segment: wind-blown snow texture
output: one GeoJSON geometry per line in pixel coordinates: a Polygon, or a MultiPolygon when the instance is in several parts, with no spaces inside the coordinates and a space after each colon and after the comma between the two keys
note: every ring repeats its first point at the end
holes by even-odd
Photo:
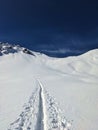
{"type": "Polygon", "coordinates": [[[0,47],[0,106],[0,130],[64,130],[90,130],[95,129],[93,130],[98,130],[98,123],[97,125],[98,119],[98,49],[90,51],[80,56],[75,57],[61,58],[55,58],[49,57],[43,54],[37,53],[21,47],[19,46],[14,46],[7,44],[1,44],[0,47]]]}

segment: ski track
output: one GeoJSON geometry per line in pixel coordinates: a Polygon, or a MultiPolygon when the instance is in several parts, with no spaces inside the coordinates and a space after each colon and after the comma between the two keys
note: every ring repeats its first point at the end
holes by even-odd
{"type": "Polygon", "coordinates": [[[42,130],[46,130],[44,128],[44,115],[43,106],[42,93],[42,89],[40,85],[39,96],[39,107],[38,105],[39,108],[37,117],[36,130],[40,130],[38,129],[42,130]]]}
{"type": "Polygon", "coordinates": [[[30,97],[29,101],[25,106],[24,104],[24,109],[22,113],[18,116],[20,117],[12,123],[11,122],[9,129],[7,130],[70,130],[71,126],[72,123],[66,120],[66,119],[61,113],[61,111],[57,105],[56,101],[52,98],[44,88],[40,81],[38,80],[36,80],[38,85],[38,88],[33,92],[31,97],[30,97]]]}

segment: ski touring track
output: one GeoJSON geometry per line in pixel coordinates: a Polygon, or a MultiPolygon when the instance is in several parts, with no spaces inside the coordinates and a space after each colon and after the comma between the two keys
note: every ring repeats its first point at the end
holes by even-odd
{"type": "Polygon", "coordinates": [[[36,130],[40,130],[38,129],[43,130],[47,130],[46,121],[46,113],[45,102],[43,90],[42,84],[38,81],[40,89],[39,92],[39,108],[38,113],[36,126],[36,130]]]}
{"type": "Polygon", "coordinates": [[[51,97],[49,93],[45,90],[42,84],[39,80],[35,80],[37,81],[37,87],[35,91],[32,94],[27,104],[25,106],[24,104],[24,109],[19,116],[18,120],[17,118],[13,123],[11,123],[8,129],[9,130],[70,130],[71,128],[72,122],[66,120],[66,118],[62,115],[61,111],[57,105],[57,104],[53,97],[51,97]]]}

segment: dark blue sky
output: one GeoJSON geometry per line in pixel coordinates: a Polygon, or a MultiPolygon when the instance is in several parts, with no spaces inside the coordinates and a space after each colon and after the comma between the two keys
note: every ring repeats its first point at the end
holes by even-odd
{"type": "Polygon", "coordinates": [[[13,43],[19,44],[23,46],[27,47],[30,49],[44,52],[47,54],[56,55],[60,55],[64,56],[69,55],[73,55],[78,54],[91,49],[98,48],[98,1],[96,0],[1,0],[0,3],[0,41],[8,42],[13,43]]]}

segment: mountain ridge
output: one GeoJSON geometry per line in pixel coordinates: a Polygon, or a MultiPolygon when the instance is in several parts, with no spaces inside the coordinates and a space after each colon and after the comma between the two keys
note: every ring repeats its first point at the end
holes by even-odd
{"type": "MultiPolygon", "coordinates": [[[[51,57],[53,56],[50,56],[41,52],[39,52],[33,51],[27,48],[23,47],[18,44],[13,44],[0,42],[0,56],[12,53],[22,52],[26,54],[30,54],[31,55],[36,56],[36,54],[45,55],[49,57],[51,57]]],[[[78,54],[77,57],[82,55],[89,55],[87,54],[96,52],[97,54],[98,49],[92,49],[94,50],[90,50],[79,55],[78,54]]],[[[54,57],[55,58],[66,58],[66,56],[65,57],[54,57]]],[[[67,56],[68,57],[76,57],[76,56],[72,55],[74,56],[67,56]]]]}

